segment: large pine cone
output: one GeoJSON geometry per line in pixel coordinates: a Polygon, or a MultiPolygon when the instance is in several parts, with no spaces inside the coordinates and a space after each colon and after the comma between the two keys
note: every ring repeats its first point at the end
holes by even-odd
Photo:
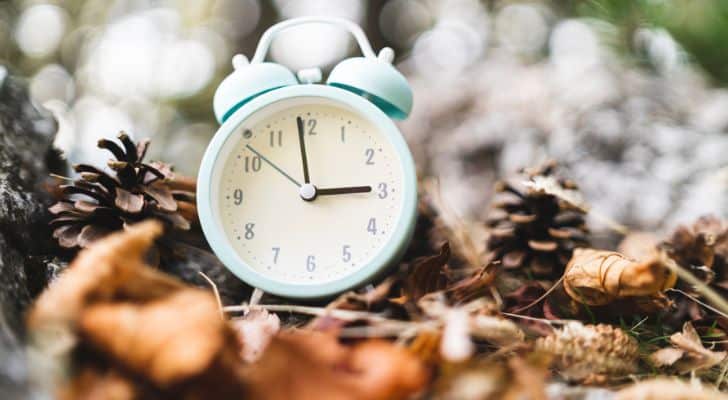
{"type": "Polygon", "coordinates": [[[636,368],[639,355],[639,347],[637,341],[623,330],[606,324],[590,325],[583,325],[578,322],[571,322],[562,328],[554,331],[551,335],[538,339],[535,344],[535,349],[554,355],[553,365],[568,379],[577,381],[590,380],[597,380],[611,376],[620,376],[633,372],[636,368]]]}
{"type": "Polygon", "coordinates": [[[588,232],[585,222],[585,212],[569,196],[578,197],[577,187],[574,182],[554,177],[553,173],[557,163],[549,162],[538,168],[522,170],[516,179],[498,182],[496,186],[496,196],[486,223],[490,230],[487,246],[495,260],[499,260],[505,269],[519,269],[538,278],[557,279],[562,275],[574,248],[588,246],[588,232]]]}
{"type": "Polygon", "coordinates": [[[104,139],[98,141],[98,147],[110,151],[114,157],[107,164],[113,173],[85,164],[74,165],[74,169],[81,177],[70,184],[61,186],[64,198],[49,208],[55,217],[50,223],[54,230],[53,235],[61,246],[67,248],[85,247],[95,240],[115,230],[121,229],[124,225],[150,218],[158,219],[177,229],[186,230],[190,228],[190,220],[194,215],[194,182],[176,179],[169,165],[155,162],[146,164],[143,160],[149,145],[149,140],[143,140],[136,144],[123,132],[117,136],[122,146],[113,141],[104,139]]]}

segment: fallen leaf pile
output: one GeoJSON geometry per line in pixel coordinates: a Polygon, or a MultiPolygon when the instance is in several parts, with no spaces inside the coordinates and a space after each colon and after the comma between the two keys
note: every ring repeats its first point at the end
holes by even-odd
{"type": "Polygon", "coordinates": [[[200,399],[204,398],[307,399],[330,398],[379,399],[404,398],[421,391],[428,379],[429,371],[420,360],[404,348],[385,341],[365,340],[352,345],[341,344],[334,333],[279,329],[278,318],[263,311],[255,311],[242,321],[227,321],[222,318],[216,299],[210,292],[191,287],[146,265],[143,257],[163,228],[158,222],[149,221],[128,227],[125,232],[113,234],[90,245],[36,302],[28,318],[28,324],[38,348],[59,355],[76,374],[68,381],[61,381],[58,396],[65,399],[104,398],[124,399],[171,398],[200,399]],[[69,346],[62,349],[54,348],[61,336],[69,346]]]}
{"type": "Polygon", "coordinates": [[[563,392],[578,385],[600,386],[613,399],[676,399],[725,398],[719,391],[728,387],[728,301],[728,222],[718,217],[705,217],[670,234],[619,231],[623,241],[596,249],[586,222],[590,207],[554,162],[542,167],[524,169],[513,179],[497,184],[498,195],[482,221],[464,221],[449,209],[432,181],[423,182],[417,232],[408,254],[388,275],[364,287],[324,301],[300,304],[255,290],[248,303],[224,305],[215,286],[193,287],[164,272],[164,262],[148,252],[163,229],[159,222],[140,222],[89,244],[36,302],[27,318],[36,351],[58,361],[57,395],[64,399],[220,398],[285,399],[516,399],[585,398],[563,392]]]}

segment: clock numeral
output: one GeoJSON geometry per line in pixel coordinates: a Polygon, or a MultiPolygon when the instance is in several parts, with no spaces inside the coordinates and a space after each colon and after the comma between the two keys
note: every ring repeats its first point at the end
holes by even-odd
{"type": "Polygon", "coordinates": [[[351,260],[352,256],[349,245],[344,245],[342,248],[342,261],[344,262],[348,262],[351,260]]]}
{"type": "Polygon", "coordinates": [[[262,163],[261,159],[259,156],[255,155],[256,156],[245,156],[244,165],[244,171],[247,172],[257,172],[261,169],[262,163]]]}
{"type": "Polygon", "coordinates": [[[273,263],[276,264],[277,264],[278,259],[280,251],[280,247],[272,247],[273,257],[273,263]]]}
{"type": "Polygon", "coordinates": [[[269,131],[269,143],[270,147],[277,147],[275,146],[281,147],[282,145],[282,137],[283,133],[282,130],[278,130],[277,132],[273,131],[269,131]]]}
{"type": "Polygon", "coordinates": [[[373,235],[376,235],[377,233],[376,220],[375,218],[370,218],[367,225],[367,231],[373,235]]]}
{"type": "Polygon", "coordinates": [[[253,223],[246,223],[244,229],[245,227],[245,231],[244,235],[245,239],[250,240],[254,238],[255,236],[254,230],[255,224],[253,223]]]}
{"type": "Polygon", "coordinates": [[[366,162],[364,163],[367,165],[373,165],[375,164],[373,160],[374,154],[375,154],[374,149],[370,148],[367,148],[365,151],[366,162]]]}
{"type": "Polygon", "coordinates": [[[388,191],[387,183],[383,182],[382,182],[377,185],[379,191],[377,195],[380,199],[384,199],[388,197],[389,192],[388,191]]]}
{"type": "Polygon", "coordinates": [[[304,121],[304,125],[308,127],[308,135],[317,135],[317,133],[315,130],[317,124],[317,120],[315,119],[305,119],[301,117],[304,121]]]}
{"type": "Polygon", "coordinates": [[[311,255],[310,254],[307,258],[306,263],[306,270],[310,272],[312,272],[315,270],[316,266],[315,260],[315,256],[311,255]]]}
{"type": "Polygon", "coordinates": [[[341,142],[344,143],[345,143],[345,126],[342,126],[341,129],[340,133],[341,135],[341,142]]]}
{"type": "Polygon", "coordinates": [[[243,201],[243,191],[240,189],[235,189],[233,192],[233,201],[235,205],[241,205],[243,201]]]}

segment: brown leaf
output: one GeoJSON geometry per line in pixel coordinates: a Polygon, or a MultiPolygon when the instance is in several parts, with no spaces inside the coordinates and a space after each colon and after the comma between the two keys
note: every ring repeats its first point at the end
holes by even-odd
{"type": "Polygon", "coordinates": [[[726,359],[727,353],[725,351],[717,352],[709,350],[704,347],[696,330],[690,322],[686,322],[683,326],[682,332],[675,333],[670,337],[670,341],[674,347],[662,349],[657,351],[650,356],[650,361],[655,365],[659,367],[672,366],[680,373],[685,373],[697,370],[706,369],[714,366],[726,359]]]}
{"type": "Polygon", "coordinates": [[[240,347],[233,331],[220,317],[217,303],[211,293],[191,287],[146,265],[143,257],[162,230],[161,223],[149,221],[127,227],[126,231],[112,234],[95,242],[80,253],[72,263],[38,299],[29,314],[28,326],[37,350],[44,353],[69,357],[73,354],[84,354],[76,363],[76,370],[83,372],[73,378],[61,392],[72,393],[71,398],[92,398],[107,386],[88,383],[89,375],[105,380],[110,376],[110,385],[128,394],[125,384],[130,383],[135,390],[160,392],[152,398],[242,397],[244,393],[240,371],[240,347]],[[101,359],[107,364],[98,365],[101,359]],[[108,364],[109,371],[102,370],[108,364]]]}
{"type": "Polygon", "coordinates": [[[98,366],[83,367],[77,374],[76,378],[68,385],[62,387],[58,389],[57,397],[62,400],[91,400],[102,399],[125,400],[132,400],[142,398],[143,395],[132,379],[113,369],[103,369],[98,366]]]}
{"type": "Polygon", "coordinates": [[[79,322],[80,332],[94,347],[132,371],[146,377],[161,387],[165,387],[202,373],[209,368],[229,337],[223,320],[219,318],[216,300],[208,293],[190,288],[182,290],[161,299],[139,304],[129,302],[105,303],[89,306],[83,314],[79,322]]]}
{"type": "Polygon", "coordinates": [[[677,278],[674,272],[666,266],[666,260],[662,257],[656,255],[650,259],[639,262],[634,261],[616,252],[580,248],[575,250],[571,260],[567,265],[564,280],[564,287],[567,293],[576,301],[589,305],[605,305],[617,299],[629,297],[656,295],[669,288],[673,287],[677,278]]]}
{"type": "Polygon", "coordinates": [[[450,256],[450,246],[446,243],[442,245],[439,255],[418,258],[413,261],[409,273],[404,282],[404,295],[410,300],[415,302],[428,293],[439,291],[444,289],[447,283],[447,279],[444,273],[444,268],[448,261],[450,256]]]}
{"type": "Polygon", "coordinates": [[[384,341],[370,340],[348,347],[340,345],[334,335],[309,331],[283,332],[274,338],[259,361],[249,366],[246,373],[250,398],[265,400],[341,399],[382,400],[407,398],[422,390],[428,379],[428,373],[420,361],[406,350],[384,341]]]}

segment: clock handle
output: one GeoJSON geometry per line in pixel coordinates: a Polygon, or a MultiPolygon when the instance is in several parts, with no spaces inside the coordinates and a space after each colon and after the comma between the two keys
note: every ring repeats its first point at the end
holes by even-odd
{"type": "MultiPolygon", "coordinates": [[[[264,32],[260,40],[250,64],[262,63],[264,61],[273,38],[281,31],[293,26],[312,23],[323,23],[332,25],[336,25],[350,32],[355,38],[360,48],[363,55],[367,58],[377,58],[366,35],[359,25],[347,19],[332,17],[299,17],[280,22],[272,26],[264,32]]],[[[393,53],[390,57],[391,50],[384,50],[389,48],[383,48],[383,57],[389,58],[393,58],[393,53]]]]}

